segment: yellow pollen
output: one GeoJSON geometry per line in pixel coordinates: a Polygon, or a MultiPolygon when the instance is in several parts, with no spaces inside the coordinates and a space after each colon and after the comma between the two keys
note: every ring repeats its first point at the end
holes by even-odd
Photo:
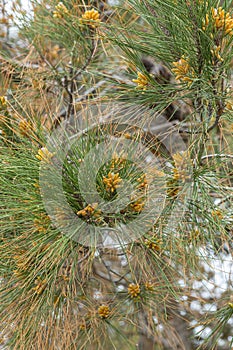
{"type": "Polygon", "coordinates": [[[59,2],[58,5],[55,6],[55,11],[53,13],[53,17],[56,18],[63,18],[64,16],[65,15],[69,13],[69,12],[65,5],[61,2],[59,2]]]}
{"type": "Polygon", "coordinates": [[[140,293],[140,288],[139,284],[135,284],[131,283],[133,284],[129,284],[128,289],[128,294],[132,297],[130,298],[134,298],[137,297],[140,293]]]}
{"type": "Polygon", "coordinates": [[[90,26],[90,27],[94,28],[99,25],[100,21],[100,16],[97,10],[92,9],[85,11],[85,12],[82,16],[81,22],[85,24],[90,26]]]}
{"type": "Polygon", "coordinates": [[[112,193],[119,187],[122,180],[120,177],[119,173],[117,173],[109,172],[107,177],[104,176],[102,180],[105,186],[106,190],[107,191],[111,193],[112,193]]]}
{"type": "Polygon", "coordinates": [[[38,155],[37,153],[36,158],[43,162],[50,163],[50,162],[52,158],[55,154],[55,153],[48,152],[50,151],[45,147],[42,148],[38,150],[38,155]]]}
{"type": "Polygon", "coordinates": [[[138,89],[139,88],[143,88],[141,89],[145,90],[148,84],[148,78],[143,74],[139,72],[136,74],[138,75],[137,79],[133,79],[132,81],[137,84],[138,89]]]}
{"type": "Polygon", "coordinates": [[[194,71],[192,67],[191,68],[187,58],[186,59],[183,55],[177,62],[173,62],[173,64],[174,68],[171,69],[172,71],[175,75],[175,79],[178,80],[182,81],[189,84],[187,85],[189,85],[193,82],[194,78],[194,71]]]}
{"type": "Polygon", "coordinates": [[[101,305],[98,309],[98,313],[101,318],[106,318],[108,317],[110,313],[110,309],[109,306],[105,305],[101,305]]]}

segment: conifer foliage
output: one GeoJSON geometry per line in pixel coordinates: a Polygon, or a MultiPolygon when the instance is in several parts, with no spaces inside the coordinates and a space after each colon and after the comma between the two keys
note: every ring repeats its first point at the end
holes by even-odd
{"type": "Polygon", "coordinates": [[[201,0],[188,0],[64,1],[32,0],[27,10],[17,1],[1,2],[0,25],[0,267],[0,348],[16,350],[52,350],[75,349],[82,350],[135,349],[153,350],[185,349],[229,350],[233,345],[233,262],[232,258],[233,188],[233,122],[232,71],[233,10],[231,1],[201,0]]]}

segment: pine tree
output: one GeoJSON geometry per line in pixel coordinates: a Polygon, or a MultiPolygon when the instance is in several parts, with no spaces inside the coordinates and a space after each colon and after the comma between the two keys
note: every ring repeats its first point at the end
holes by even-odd
{"type": "Polygon", "coordinates": [[[232,58],[233,18],[231,1],[201,0],[129,0],[122,2],[32,0],[28,11],[17,1],[12,1],[12,9],[4,0],[1,4],[0,57],[0,200],[0,245],[1,249],[0,280],[0,294],[1,342],[4,348],[21,350],[94,349],[192,350],[199,349],[226,350],[233,346],[232,334],[233,314],[232,283],[232,200],[233,148],[232,58]]]}

